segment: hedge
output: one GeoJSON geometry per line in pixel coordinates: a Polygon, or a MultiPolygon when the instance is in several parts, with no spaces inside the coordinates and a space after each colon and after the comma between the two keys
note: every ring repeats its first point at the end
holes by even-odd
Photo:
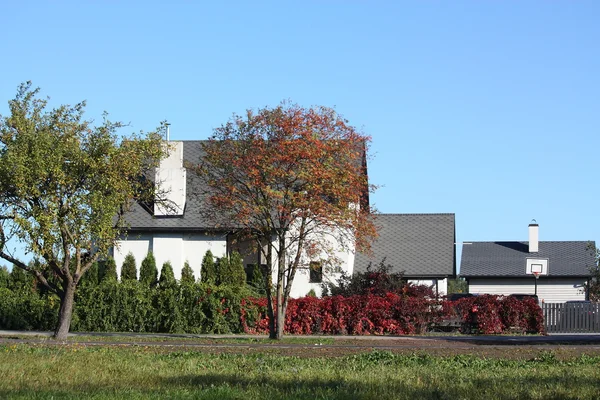
{"type": "MultiPolygon", "coordinates": [[[[234,287],[195,283],[179,284],[166,288],[150,288],[146,284],[131,280],[120,282],[110,279],[96,285],[85,285],[79,288],[76,295],[72,326],[73,331],[108,332],[221,333],[267,334],[269,323],[265,298],[250,298],[247,291],[234,287]]],[[[402,294],[388,293],[382,296],[372,294],[351,296],[310,297],[290,299],[285,320],[285,333],[305,335],[315,334],[384,335],[417,334],[425,332],[442,321],[455,318],[471,326],[476,333],[491,334],[510,332],[544,332],[542,310],[534,299],[518,300],[512,297],[480,296],[461,299],[453,303],[445,300],[433,300],[419,295],[417,290],[402,294]]],[[[25,288],[13,291],[7,288],[0,288],[0,329],[29,330],[53,330],[56,323],[60,299],[53,295],[44,294],[25,288]]]]}

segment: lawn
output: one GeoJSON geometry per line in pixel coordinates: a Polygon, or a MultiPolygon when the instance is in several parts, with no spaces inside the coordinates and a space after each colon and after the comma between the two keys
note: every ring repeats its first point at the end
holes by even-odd
{"type": "Polygon", "coordinates": [[[458,399],[596,399],[600,390],[600,357],[584,355],[566,360],[557,358],[553,352],[540,351],[536,357],[523,360],[479,357],[475,355],[433,356],[425,353],[400,354],[384,351],[374,351],[338,357],[301,357],[261,353],[234,354],[230,353],[216,354],[198,351],[164,351],[154,346],[87,346],[79,344],[52,346],[41,344],[0,345],[0,398],[19,399],[106,398],[259,399],[458,399]]]}

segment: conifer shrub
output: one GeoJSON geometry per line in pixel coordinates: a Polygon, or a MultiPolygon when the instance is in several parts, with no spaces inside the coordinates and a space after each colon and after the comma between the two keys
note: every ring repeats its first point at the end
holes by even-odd
{"type": "Polygon", "coordinates": [[[215,260],[211,250],[207,250],[203,258],[201,268],[201,273],[200,278],[202,283],[209,284],[217,284],[217,272],[215,264],[215,260]]]}
{"type": "Polygon", "coordinates": [[[144,286],[149,287],[155,287],[158,281],[158,272],[155,258],[152,252],[150,250],[147,255],[144,259],[141,264],[140,271],[140,276],[139,280],[144,286]]]}
{"type": "Polygon", "coordinates": [[[180,283],[183,285],[187,285],[195,283],[195,277],[192,269],[190,266],[188,261],[186,260],[182,269],[181,274],[181,278],[180,283]]]}
{"type": "Polygon", "coordinates": [[[176,281],[174,276],[174,272],[170,260],[163,263],[159,280],[159,288],[164,289],[172,288],[176,285],[176,281]]]}
{"type": "Polygon", "coordinates": [[[136,261],[134,256],[130,251],[126,256],[122,265],[121,272],[121,281],[130,280],[137,280],[137,270],[136,261]]]}
{"type": "Polygon", "coordinates": [[[108,257],[101,265],[101,274],[100,272],[101,277],[100,282],[108,281],[117,281],[117,274],[116,263],[113,257],[108,257]]]}
{"type": "Polygon", "coordinates": [[[217,284],[227,286],[235,290],[239,291],[246,285],[246,273],[243,266],[243,260],[240,254],[234,251],[229,257],[226,256],[219,259],[217,263],[217,284]]]}

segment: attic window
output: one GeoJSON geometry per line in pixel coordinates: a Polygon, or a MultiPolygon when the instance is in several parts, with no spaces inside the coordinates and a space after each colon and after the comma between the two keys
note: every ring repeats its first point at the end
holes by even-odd
{"type": "Polygon", "coordinates": [[[318,261],[311,261],[309,267],[309,271],[310,277],[309,282],[312,283],[321,283],[322,281],[323,270],[322,263],[318,261]]]}

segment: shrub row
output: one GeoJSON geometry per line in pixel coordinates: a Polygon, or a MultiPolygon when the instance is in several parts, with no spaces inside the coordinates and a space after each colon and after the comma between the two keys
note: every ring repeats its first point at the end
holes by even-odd
{"type": "Polygon", "coordinates": [[[514,331],[537,333],[545,333],[543,314],[542,310],[535,299],[531,298],[520,300],[513,297],[505,297],[489,295],[481,295],[483,296],[469,297],[460,299],[455,302],[453,307],[449,309],[451,315],[455,315],[464,322],[471,325],[478,333],[489,334],[496,334],[514,331]]]}
{"type": "MultiPolygon", "coordinates": [[[[268,333],[269,321],[267,315],[266,299],[253,298],[238,288],[194,283],[152,288],[133,280],[121,282],[110,280],[97,285],[82,286],[77,293],[72,324],[72,331],[193,333],[268,333]]],[[[307,297],[299,299],[290,299],[286,315],[285,328],[286,333],[303,335],[318,334],[380,335],[387,334],[416,334],[424,332],[445,320],[455,318],[468,325],[477,333],[494,334],[516,331],[525,332],[544,332],[542,311],[534,299],[518,300],[510,297],[482,296],[461,299],[455,302],[430,300],[426,297],[402,294],[387,293],[382,296],[373,295],[333,296],[321,298],[307,297]]],[[[59,302],[55,295],[41,294],[28,289],[16,291],[0,287],[0,329],[31,330],[53,330],[56,324],[59,302]]]]}
{"type": "MultiPolygon", "coordinates": [[[[91,285],[79,287],[76,297],[71,327],[71,331],[102,332],[153,332],[176,333],[242,333],[241,312],[242,299],[249,295],[238,288],[199,284],[188,284],[176,285],[166,288],[149,288],[137,281],[132,280],[121,282],[110,280],[95,286],[91,285]]],[[[5,288],[0,288],[0,329],[21,330],[53,330],[56,325],[60,301],[56,295],[42,295],[29,289],[15,291],[5,288]]]]}
{"type": "MultiPolygon", "coordinates": [[[[544,333],[543,313],[536,301],[532,299],[518,300],[514,298],[488,295],[461,299],[455,302],[430,300],[420,296],[410,296],[388,293],[383,296],[367,295],[356,295],[347,297],[337,296],[325,297],[321,299],[310,297],[298,299],[290,299],[286,316],[285,331],[292,334],[346,334],[355,335],[416,334],[425,332],[443,322],[456,318],[461,322],[469,325],[475,333],[494,334],[518,331],[523,332],[544,333]]],[[[249,299],[244,302],[253,304],[252,309],[246,305],[242,309],[242,324],[246,333],[268,333],[268,319],[266,315],[266,299],[249,299]],[[252,319],[248,322],[246,313],[250,308],[253,312],[252,319]]]]}

